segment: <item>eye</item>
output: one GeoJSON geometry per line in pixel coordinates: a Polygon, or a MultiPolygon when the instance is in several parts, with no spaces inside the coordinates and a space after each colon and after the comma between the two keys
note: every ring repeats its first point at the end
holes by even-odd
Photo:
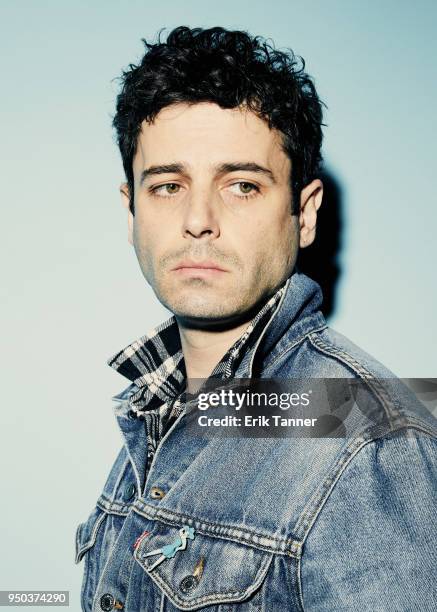
{"type": "Polygon", "coordinates": [[[169,183],[151,188],[152,195],[158,195],[161,197],[168,197],[174,195],[178,193],[180,189],[180,185],[173,183],[169,183]]]}
{"type": "Polygon", "coordinates": [[[246,198],[251,197],[256,195],[260,190],[258,186],[250,182],[244,181],[240,181],[231,185],[231,189],[232,193],[238,197],[242,198],[246,198]]]}

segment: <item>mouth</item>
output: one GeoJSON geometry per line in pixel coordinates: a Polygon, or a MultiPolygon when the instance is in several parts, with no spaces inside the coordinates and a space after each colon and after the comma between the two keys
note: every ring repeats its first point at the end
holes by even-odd
{"type": "Polygon", "coordinates": [[[195,273],[208,274],[215,274],[227,272],[227,271],[214,262],[210,261],[199,262],[187,261],[182,261],[175,266],[172,271],[182,274],[191,274],[195,273]]]}

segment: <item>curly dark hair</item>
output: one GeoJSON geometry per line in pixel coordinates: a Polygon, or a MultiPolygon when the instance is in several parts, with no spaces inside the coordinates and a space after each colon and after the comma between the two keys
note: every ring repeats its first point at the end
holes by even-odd
{"type": "Polygon", "coordinates": [[[133,161],[142,121],[152,121],[161,109],[175,103],[213,102],[226,109],[245,106],[283,134],[283,148],[293,164],[290,178],[293,201],[292,213],[298,213],[300,190],[318,174],[322,160],[321,152],[322,136],[322,105],[326,106],[318,97],[312,78],[305,71],[305,61],[290,49],[279,51],[264,38],[251,35],[244,31],[230,31],[220,27],[206,29],[181,26],[171,31],[164,43],[160,41],[162,29],[155,44],[142,39],[147,51],[138,65],[130,64],[120,77],[122,84],[116,103],[116,112],[113,121],[130,195],[130,211],[134,213],[134,198],[133,161]]]}

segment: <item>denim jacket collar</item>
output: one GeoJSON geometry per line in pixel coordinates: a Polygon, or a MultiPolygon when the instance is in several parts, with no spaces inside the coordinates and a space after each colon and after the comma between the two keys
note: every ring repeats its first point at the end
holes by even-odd
{"type": "Polygon", "coordinates": [[[273,316],[264,329],[257,343],[245,356],[235,376],[246,378],[259,376],[287,349],[301,341],[308,333],[328,327],[326,321],[320,309],[323,299],[322,293],[319,285],[296,268],[287,282],[285,291],[273,316]]]}

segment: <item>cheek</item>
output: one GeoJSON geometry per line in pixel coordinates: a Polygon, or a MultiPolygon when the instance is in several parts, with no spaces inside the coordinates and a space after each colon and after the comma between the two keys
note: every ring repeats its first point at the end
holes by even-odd
{"type": "Polygon", "coordinates": [[[251,251],[255,255],[253,265],[273,273],[280,272],[289,267],[294,260],[297,248],[297,244],[298,234],[296,226],[291,215],[285,215],[280,219],[276,219],[267,226],[265,223],[259,224],[256,230],[251,237],[251,251]]]}
{"type": "Polygon", "coordinates": [[[136,254],[143,270],[151,267],[153,262],[156,257],[156,249],[159,242],[159,237],[150,225],[142,221],[138,220],[134,223],[133,232],[133,241],[136,254]]]}
{"type": "MultiPolygon", "coordinates": [[[[295,238],[296,230],[295,225],[292,221],[291,215],[284,215],[279,218],[273,218],[266,222],[266,219],[259,219],[247,224],[244,233],[244,242],[247,246],[248,252],[252,251],[253,253],[260,252],[265,253],[271,257],[278,251],[285,250],[292,244],[295,238]]],[[[238,240],[243,242],[242,227],[238,228],[238,240]]]]}
{"type": "Polygon", "coordinates": [[[136,214],[133,229],[133,237],[137,247],[143,251],[153,252],[157,243],[159,244],[160,233],[159,228],[160,227],[156,220],[156,217],[150,215],[150,218],[143,213],[141,214],[136,214]]]}

